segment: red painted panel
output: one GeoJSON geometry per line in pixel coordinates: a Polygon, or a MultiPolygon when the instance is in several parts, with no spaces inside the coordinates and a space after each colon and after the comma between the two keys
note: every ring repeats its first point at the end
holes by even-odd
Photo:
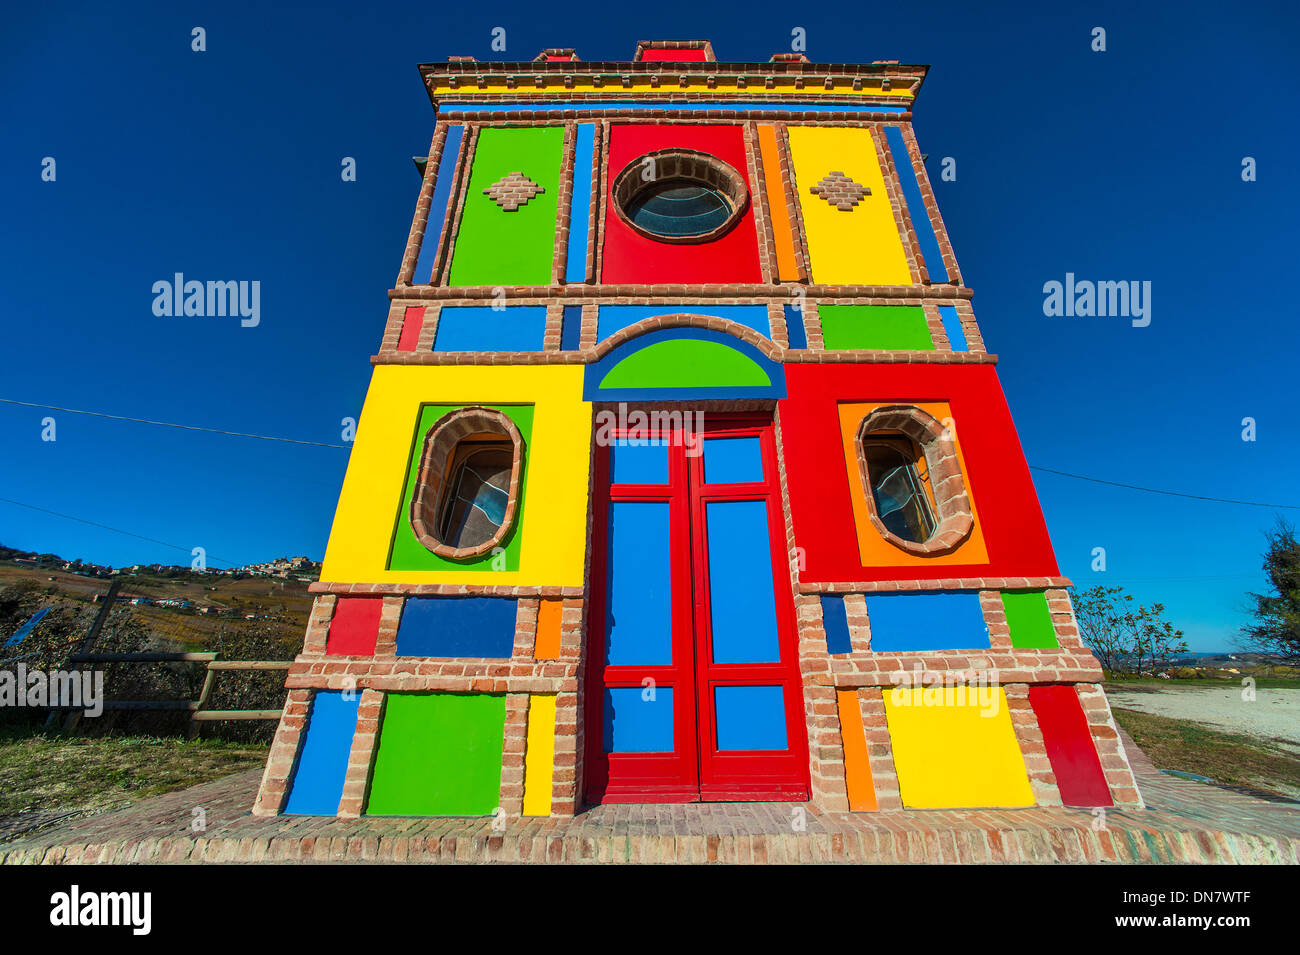
{"type": "Polygon", "coordinates": [[[916,364],[789,364],[784,365],[789,397],[779,402],[783,455],[787,472],[796,544],[804,549],[807,564],[800,576],[803,582],[946,578],[988,576],[1056,576],[1059,572],[1034,488],[995,370],[991,365],[932,366],[916,364]],[[861,566],[836,406],[841,401],[928,401],[949,401],[965,460],[968,482],[984,534],[989,560],[986,564],[950,564],[928,568],[913,565],[867,569],[861,566]]]}
{"type": "Polygon", "coordinates": [[[398,351],[416,351],[419,337],[425,314],[425,307],[406,307],[398,345],[398,351]]]}
{"type": "MultiPolygon", "coordinates": [[[[753,205],[727,234],[708,244],[676,244],[651,240],[631,230],[612,209],[612,199],[606,203],[605,232],[601,281],[605,283],[691,284],[756,283],[761,281],[753,205]]],[[[613,125],[609,156],[609,187],[624,167],[652,150],[676,147],[701,151],[717,157],[735,168],[748,183],[748,167],[741,126],[613,125]]]]}
{"type": "Polygon", "coordinates": [[[703,48],[693,49],[679,49],[647,48],[642,51],[641,61],[697,62],[704,62],[706,58],[706,52],[703,48]]]}
{"type": "Polygon", "coordinates": [[[1063,685],[1036,685],[1029,688],[1029,699],[1043,735],[1045,747],[1065,805],[1083,807],[1111,806],[1113,803],[1086,719],[1073,686],[1063,685]]]}
{"type": "Polygon", "coordinates": [[[334,613],[329,626],[326,648],[326,655],[373,656],[376,648],[377,634],[382,608],[382,598],[356,597],[340,597],[337,601],[334,613]]]}

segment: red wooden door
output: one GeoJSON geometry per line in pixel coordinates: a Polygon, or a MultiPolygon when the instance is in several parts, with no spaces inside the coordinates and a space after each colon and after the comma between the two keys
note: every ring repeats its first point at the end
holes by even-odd
{"type": "Polygon", "coordinates": [[[616,432],[609,446],[597,448],[591,635],[588,659],[586,757],[588,798],[597,802],[808,799],[809,791],[806,738],[773,431],[770,419],[750,416],[709,416],[701,433],[690,435],[671,425],[651,434],[616,432]]]}

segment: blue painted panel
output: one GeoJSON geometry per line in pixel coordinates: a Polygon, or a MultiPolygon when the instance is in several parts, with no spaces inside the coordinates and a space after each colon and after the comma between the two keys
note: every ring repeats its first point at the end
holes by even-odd
{"type": "Polygon", "coordinates": [[[441,657],[461,657],[507,659],[512,656],[518,602],[512,598],[466,597],[412,597],[405,601],[396,639],[396,656],[441,657]]]}
{"type": "Polygon", "coordinates": [[[582,306],[564,306],[562,314],[561,349],[569,351],[580,349],[582,306]]]}
{"type": "Polygon", "coordinates": [[[538,104],[526,103],[464,103],[458,102],[440,103],[437,108],[441,112],[493,112],[497,111],[520,112],[579,110],[639,110],[658,111],[667,110],[686,111],[717,110],[733,112],[742,111],[787,112],[801,113],[806,112],[897,113],[907,112],[909,107],[899,105],[879,104],[864,105],[815,103],[795,104],[782,101],[759,101],[743,103],[729,102],[718,103],[592,102],[574,102],[538,104]]]}
{"type": "Polygon", "coordinates": [[[464,126],[452,125],[448,129],[440,162],[436,174],[437,178],[431,200],[429,215],[412,279],[415,284],[429,284],[432,280],[432,273],[441,238],[444,221],[458,164],[464,126]]]}
{"type": "Polygon", "coordinates": [[[543,347],[546,321],[546,306],[516,306],[494,309],[490,306],[444,306],[440,311],[433,350],[437,352],[480,352],[503,351],[516,352],[541,351],[543,347]]]}
{"type": "Polygon", "coordinates": [[[799,307],[786,305],[784,309],[784,317],[786,323],[790,349],[804,349],[808,348],[803,312],[799,307]]]}
{"type": "Polygon", "coordinates": [[[783,691],[781,686],[717,686],[715,690],[715,718],[717,751],[752,750],[786,750],[788,746],[783,691]]]}
{"type": "Polygon", "coordinates": [[[673,716],[673,688],[655,688],[652,699],[643,699],[643,695],[651,695],[642,687],[610,688],[605,689],[603,745],[605,753],[669,753],[674,751],[673,716]]]}
{"type": "Polygon", "coordinates": [[[706,504],[706,512],[710,610],[713,658],[716,663],[747,663],[778,662],[780,658],[775,608],[766,501],[713,501],[706,504]]]}
{"type": "Polygon", "coordinates": [[[845,654],[853,652],[843,595],[821,595],[820,600],[823,618],[823,626],[826,634],[828,654],[845,654]]]}
{"type": "Polygon", "coordinates": [[[565,280],[570,283],[583,283],[586,278],[586,264],[594,147],[594,124],[578,124],[576,130],[571,209],[565,280]]]}
{"type": "Polygon", "coordinates": [[[969,350],[968,343],[955,306],[938,306],[944,330],[953,351],[958,352],[964,352],[969,350]]]}
{"type": "Polygon", "coordinates": [[[760,440],[757,436],[724,437],[703,439],[704,474],[706,484],[763,482],[763,469],[760,440]]]}
{"type": "Polygon", "coordinates": [[[669,504],[665,502],[612,502],[610,509],[606,662],[610,665],[666,665],[672,663],[671,570],[669,543],[669,504]]]}
{"type": "Polygon", "coordinates": [[[357,721],[360,691],[352,692],[352,699],[345,699],[342,691],[317,690],[314,694],[309,718],[284,810],[286,814],[336,815],[342,794],[349,756],[357,721]]]}
{"type": "Polygon", "coordinates": [[[922,197],[917,176],[906,147],[901,128],[896,126],[885,126],[887,140],[915,231],[931,282],[948,282],[948,275],[939,247],[935,231],[922,197]]]}
{"type": "Polygon", "coordinates": [[[4,642],[3,647],[15,646],[22,643],[48,613],[51,608],[47,607],[37,611],[4,642]]]}
{"type": "Polygon", "coordinates": [[[868,595],[866,599],[872,652],[915,651],[955,649],[989,648],[989,637],[977,594],[972,592],[929,593],[868,595]]]}
{"type": "Polygon", "coordinates": [[[668,444],[666,440],[634,439],[616,441],[611,446],[611,484],[647,484],[660,485],[667,484],[669,479],[669,467],[668,444]]]}
{"type": "Polygon", "coordinates": [[[755,331],[764,336],[770,337],[770,327],[766,305],[742,305],[722,306],[703,303],[687,303],[649,306],[631,305],[605,305],[600,307],[598,321],[598,340],[603,340],[618,331],[645,319],[671,314],[684,313],[718,317],[730,320],[755,331]]]}

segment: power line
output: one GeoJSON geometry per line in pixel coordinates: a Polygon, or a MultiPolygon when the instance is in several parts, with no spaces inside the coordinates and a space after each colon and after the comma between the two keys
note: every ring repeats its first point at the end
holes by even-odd
{"type": "MultiPolygon", "coordinates": [[[[344,445],[186,425],[128,416],[117,415],[5,398],[0,398],[0,402],[15,405],[152,425],[184,430],[251,438],[262,440],[347,450],[351,450],[351,445],[344,445]]],[[[1300,505],[1290,504],[1277,504],[1215,497],[1147,487],[1099,478],[1033,465],[1028,465],[1031,470],[1109,486],[1150,493],[1202,501],[1279,509],[1300,509],[1300,505]]]]}
{"type": "MultiPolygon", "coordinates": [[[[138,534],[108,525],[55,511],[0,496],[0,501],[65,519],[85,524],[181,551],[192,555],[192,549],[179,545],[138,534]]],[[[214,557],[208,557],[214,562],[237,566],[234,562],[225,559],[214,557]]]]}
{"type": "Polygon", "coordinates": [[[344,445],[240,432],[197,426],[192,426],[127,416],[110,414],[78,409],[73,409],[39,403],[0,398],[0,402],[15,405],[138,423],[160,426],[183,430],[211,433],[302,445],[350,450],[350,445],[344,445]]]}
{"type": "Polygon", "coordinates": [[[1029,465],[1030,469],[1094,483],[1151,493],[1212,502],[1271,508],[1300,509],[1300,505],[1286,504],[1275,504],[1207,496],[1153,488],[1111,481],[1033,465],[1029,465]]]}

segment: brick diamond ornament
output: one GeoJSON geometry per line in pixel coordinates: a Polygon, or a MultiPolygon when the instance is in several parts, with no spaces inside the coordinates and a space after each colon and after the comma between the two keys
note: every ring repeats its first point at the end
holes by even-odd
{"type": "Polygon", "coordinates": [[[512,172],[482,191],[491,198],[506,212],[515,211],[545,189],[519,172],[512,172]]]}
{"type": "Polygon", "coordinates": [[[870,189],[859,184],[840,171],[831,171],[820,182],[810,188],[811,193],[820,197],[841,211],[851,211],[862,198],[871,194],[870,189]]]}

